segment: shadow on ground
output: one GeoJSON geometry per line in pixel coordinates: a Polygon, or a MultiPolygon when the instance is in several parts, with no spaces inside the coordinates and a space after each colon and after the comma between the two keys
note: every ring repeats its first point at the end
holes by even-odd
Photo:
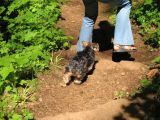
{"type": "MultiPolygon", "coordinates": [[[[94,29],[93,34],[93,42],[98,43],[99,45],[99,51],[101,52],[106,51],[112,49],[113,49],[113,45],[112,41],[114,37],[114,29],[116,28],[107,21],[100,21],[98,25],[99,25],[99,28],[98,29],[94,29]]],[[[136,60],[127,52],[119,53],[114,53],[113,51],[112,56],[112,60],[115,62],[120,62],[122,60],[132,61],[136,60]]]]}
{"type": "Polygon", "coordinates": [[[113,52],[112,55],[112,61],[117,62],[119,62],[123,60],[128,61],[133,61],[136,59],[132,57],[130,53],[126,52],[121,52],[123,53],[117,52],[113,52]]]}
{"type": "Polygon", "coordinates": [[[98,23],[99,28],[98,29],[94,29],[93,34],[93,42],[95,42],[99,44],[99,50],[102,51],[108,50],[113,48],[112,40],[114,36],[114,26],[112,25],[107,21],[102,21],[98,23]]]}
{"type": "Polygon", "coordinates": [[[131,103],[127,106],[122,106],[122,108],[124,112],[122,113],[118,113],[117,116],[114,117],[113,120],[127,120],[126,118],[126,114],[131,117],[134,119],[132,120],[160,120],[160,104],[159,95],[158,95],[160,91],[160,86],[159,88],[160,82],[160,75],[159,78],[155,79],[152,83],[145,88],[142,87],[141,89],[142,89],[141,93],[136,94],[131,100],[130,98],[131,103]]]}

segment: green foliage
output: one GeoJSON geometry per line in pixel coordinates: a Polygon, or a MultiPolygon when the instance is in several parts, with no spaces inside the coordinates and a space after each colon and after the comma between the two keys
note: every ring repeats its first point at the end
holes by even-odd
{"type": "Polygon", "coordinates": [[[60,15],[59,5],[58,0],[47,1],[43,0],[25,0],[21,1],[17,0],[15,0],[9,4],[8,9],[9,10],[1,12],[6,15],[2,16],[4,21],[7,21],[7,24],[6,29],[9,36],[6,39],[5,35],[4,38],[8,41],[7,43],[11,45],[9,53],[11,54],[16,51],[17,52],[22,51],[23,47],[27,47],[31,45],[43,45],[44,49],[49,50],[47,51],[60,49],[65,46],[66,48],[67,39],[65,35],[64,37],[62,30],[56,28],[55,24],[58,19],[60,15]]]}
{"type": "Polygon", "coordinates": [[[23,120],[21,119],[29,120],[33,119],[33,115],[26,109],[26,107],[25,103],[29,101],[31,101],[32,94],[34,93],[36,84],[36,80],[31,80],[25,81],[27,80],[21,80],[20,83],[21,86],[20,86],[17,88],[13,86],[9,86],[9,84],[5,89],[5,91],[3,96],[1,96],[0,105],[0,118],[3,119],[3,118],[11,120],[23,120]],[[19,109],[22,109],[22,111],[18,112],[19,109]],[[26,87],[21,87],[24,86],[26,87]]]}
{"type": "Polygon", "coordinates": [[[30,46],[22,51],[21,53],[18,53],[6,56],[0,58],[0,92],[1,96],[0,109],[0,119],[4,117],[7,117],[11,119],[16,120],[20,119],[22,117],[29,118],[31,117],[30,112],[29,114],[25,114],[25,113],[21,111],[20,113],[15,111],[15,110],[19,109],[26,110],[26,108],[24,105],[26,101],[27,101],[31,94],[31,89],[35,88],[33,82],[37,72],[47,67],[49,61],[49,57],[48,53],[44,52],[42,52],[42,47],[40,46],[30,46]]]}
{"type": "MultiPolygon", "coordinates": [[[[35,90],[31,90],[36,87],[34,84],[37,72],[41,71],[48,67],[49,63],[51,59],[49,52],[54,51],[61,49],[68,48],[69,46],[68,37],[64,36],[63,31],[56,27],[56,23],[60,16],[60,3],[64,0],[2,0],[0,4],[0,119],[20,120],[24,119],[26,120],[33,119],[32,115],[26,108],[26,102],[30,101],[31,93],[35,90]]],[[[52,59],[55,63],[56,67],[60,67],[59,62],[60,61],[59,57],[52,56],[52,59]]]]}
{"type": "Polygon", "coordinates": [[[140,33],[144,38],[145,43],[151,45],[153,47],[160,47],[160,8],[158,0],[144,0],[143,4],[135,4],[137,5],[133,7],[131,16],[136,22],[140,27],[140,31],[139,31],[140,33]]]}
{"type": "Polygon", "coordinates": [[[49,59],[49,56],[43,52],[42,51],[42,47],[40,46],[32,46],[25,49],[25,50],[20,53],[15,54],[2,57],[1,59],[0,57],[0,80],[1,78],[0,85],[0,94],[2,94],[4,89],[7,85],[12,85],[10,84],[17,85],[20,80],[23,79],[32,79],[35,75],[36,72],[41,70],[45,68],[48,63],[49,59]]]}
{"type": "Polygon", "coordinates": [[[129,93],[125,90],[116,90],[118,91],[114,91],[114,99],[118,99],[125,98],[129,96],[129,93]]]}
{"type": "Polygon", "coordinates": [[[151,85],[151,81],[147,80],[148,79],[144,79],[140,81],[140,84],[142,88],[146,88],[151,85]]]}
{"type": "Polygon", "coordinates": [[[155,93],[157,93],[157,91],[160,87],[159,88],[160,84],[160,83],[156,83],[156,84],[151,82],[151,81],[147,79],[144,79],[140,80],[140,85],[138,88],[134,88],[136,89],[134,90],[130,93],[130,97],[133,97],[137,95],[138,94],[145,93],[146,91],[150,92],[148,91],[155,93]]]}
{"type": "Polygon", "coordinates": [[[65,58],[63,58],[59,55],[61,55],[61,53],[57,55],[53,55],[50,61],[51,61],[51,65],[55,68],[53,69],[61,69],[62,68],[61,61],[65,58]],[[54,57],[55,56],[57,57],[54,57]]]}
{"type": "Polygon", "coordinates": [[[160,64],[160,56],[158,56],[152,61],[155,63],[160,64]]]}
{"type": "MultiPolygon", "coordinates": [[[[160,76],[158,75],[154,77],[150,80],[149,80],[146,78],[141,80],[140,83],[140,85],[137,90],[136,88],[130,95],[132,97],[136,95],[136,94],[143,93],[146,91],[151,92],[155,94],[157,100],[160,102],[160,76]]],[[[160,64],[160,56],[157,56],[152,62],[156,64],[160,64]]]]}
{"type": "Polygon", "coordinates": [[[116,14],[114,12],[113,14],[108,17],[110,18],[108,18],[110,23],[114,25],[115,25],[116,21],[116,14]]]}

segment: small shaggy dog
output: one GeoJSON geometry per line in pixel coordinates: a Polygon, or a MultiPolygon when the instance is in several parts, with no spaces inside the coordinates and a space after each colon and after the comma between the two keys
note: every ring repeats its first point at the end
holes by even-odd
{"type": "Polygon", "coordinates": [[[66,65],[65,72],[63,78],[63,80],[65,84],[62,86],[65,86],[69,84],[71,80],[72,77],[76,78],[74,80],[75,85],[76,84],[81,84],[84,78],[91,69],[92,71],[93,66],[95,62],[95,52],[92,46],[86,46],[84,50],[80,52],[76,52],[78,53],[72,58],[67,66],[66,65]]]}

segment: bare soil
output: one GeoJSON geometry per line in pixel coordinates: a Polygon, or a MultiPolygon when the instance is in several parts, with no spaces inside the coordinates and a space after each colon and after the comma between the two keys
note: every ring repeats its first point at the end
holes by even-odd
{"type": "MultiPolygon", "coordinates": [[[[130,104],[134,101],[126,100],[127,99],[114,100],[115,96],[115,92],[124,91],[124,93],[129,93],[139,86],[139,81],[144,78],[148,71],[147,66],[150,62],[156,55],[160,54],[160,51],[151,51],[143,42],[141,36],[137,32],[139,27],[133,26],[133,31],[135,40],[135,44],[139,50],[137,52],[129,54],[128,53],[120,54],[116,54],[112,53],[112,47],[111,40],[113,37],[114,26],[111,25],[107,20],[109,13],[109,6],[104,4],[100,3],[99,17],[98,18],[95,27],[93,39],[95,42],[99,42],[100,46],[100,52],[96,52],[96,57],[97,61],[93,70],[89,74],[86,78],[86,81],[80,85],[76,85],[72,83],[68,86],[64,88],[60,86],[62,80],[64,65],[63,69],[58,70],[57,68],[56,71],[52,65],[50,70],[46,71],[38,76],[39,80],[39,84],[37,92],[37,102],[30,104],[29,108],[33,111],[35,119],[39,120],[43,119],[44,120],[113,120],[130,120],[139,119],[143,118],[143,108],[141,111],[142,114],[136,114],[140,116],[130,115],[126,113],[123,117],[123,115],[126,111],[123,109],[130,104]]],[[[63,19],[58,22],[58,26],[63,29],[66,35],[73,37],[71,49],[67,50],[60,51],[65,60],[63,62],[65,66],[71,57],[75,54],[76,50],[76,44],[78,37],[83,15],[84,8],[81,0],[68,0],[62,7],[62,15],[63,19]]],[[[143,102],[137,100],[136,102],[144,103],[143,102]]]]}

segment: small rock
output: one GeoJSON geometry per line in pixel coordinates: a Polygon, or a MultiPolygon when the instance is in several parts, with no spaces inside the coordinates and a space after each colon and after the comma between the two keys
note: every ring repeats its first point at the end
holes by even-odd
{"type": "Polygon", "coordinates": [[[101,82],[97,81],[97,85],[98,84],[101,82]]]}
{"type": "Polygon", "coordinates": [[[103,73],[103,75],[107,75],[107,73],[103,73]]]}
{"type": "Polygon", "coordinates": [[[116,83],[117,85],[121,83],[117,81],[116,83]]]}
{"type": "Polygon", "coordinates": [[[122,90],[122,91],[126,91],[127,89],[127,87],[123,87],[122,90]]]}
{"type": "Polygon", "coordinates": [[[42,102],[42,98],[39,98],[39,101],[42,102]]]}
{"type": "Polygon", "coordinates": [[[121,75],[124,76],[125,74],[125,72],[122,72],[121,75]]]}
{"type": "Polygon", "coordinates": [[[116,67],[116,71],[119,71],[118,67],[117,69],[116,67]]]}
{"type": "Polygon", "coordinates": [[[142,79],[142,76],[138,76],[138,79],[142,79]]]}
{"type": "Polygon", "coordinates": [[[116,81],[113,81],[110,83],[115,84],[116,84],[116,81]]]}

